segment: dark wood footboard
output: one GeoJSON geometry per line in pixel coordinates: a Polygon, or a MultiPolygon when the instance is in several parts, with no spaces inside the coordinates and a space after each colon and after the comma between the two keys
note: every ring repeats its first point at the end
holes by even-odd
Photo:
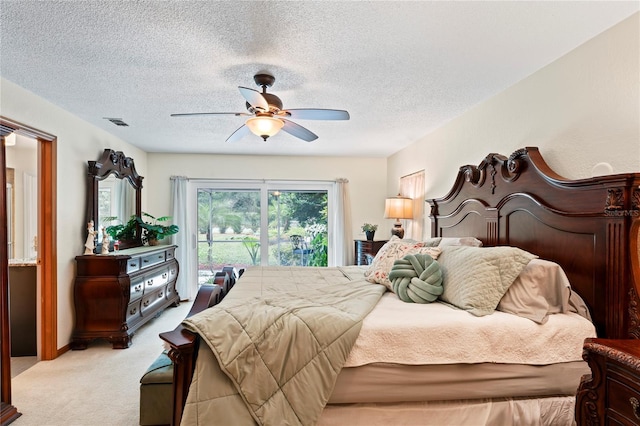
{"type": "MultiPolygon", "coordinates": [[[[180,423],[189,388],[193,376],[199,341],[197,334],[195,334],[180,325],[170,332],[160,333],[159,337],[170,345],[168,355],[173,363],[173,412],[172,425],[179,425],[180,423]]],[[[222,272],[215,275],[214,284],[202,285],[199,289],[191,309],[188,314],[187,318],[219,303],[226,294],[233,286],[244,270],[237,271],[232,267],[225,267],[222,272]]]]}

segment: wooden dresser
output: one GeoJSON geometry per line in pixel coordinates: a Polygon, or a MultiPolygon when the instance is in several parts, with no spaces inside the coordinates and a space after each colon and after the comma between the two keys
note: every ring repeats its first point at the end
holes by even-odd
{"type": "Polygon", "coordinates": [[[588,363],[592,371],[592,375],[583,377],[576,398],[576,421],[578,426],[587,425],[640,425],[640,340],[632,339],[625,340],[603,339],[592,338],[584,340],[583,357],[588,363]]]}
{"type": "Polygon", "coordinates": [[[70,349],[85,349],[90,341],[97,338],[103,338],[112,343],[113,348],[129,348],[134,331],[170,305],[177,306],[180,299],[175,287],[179,266],[175,258],[175,244],[163,246],[141,247],[112,252],[107,255],[82,255],[76,257],[77,271],[74,289],[75,315],[76,319],[70,349]]]}
{"type": "Polygon", "coordinates": [[[388,240],[354,240],[355,244],[354,251],[355,249],[355,259],[356,265],[368,265],[367,260],[365,254],[370,254],[374,257],[380,249],[388,240]]]}

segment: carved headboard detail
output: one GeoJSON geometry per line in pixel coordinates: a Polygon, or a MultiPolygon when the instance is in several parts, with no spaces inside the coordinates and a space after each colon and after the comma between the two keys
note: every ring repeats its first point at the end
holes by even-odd
{"type": "Polygon", "coordinates": [[[613,338],[640,337],[640,242],[640,173],[617,174],[577,180],[565,179],[551,170],[536,147],[528,147],[516,151],[508,157],[492,152],[478,166],[468,165],[461,167],[453,187],[445,197],[426,200],[431,206],[431,236],[473,236],[483,241],[485,246],[504,245],[517,246],[561,265],[567,274],[573,287],[588,304],[599,336],[613,338]]]}

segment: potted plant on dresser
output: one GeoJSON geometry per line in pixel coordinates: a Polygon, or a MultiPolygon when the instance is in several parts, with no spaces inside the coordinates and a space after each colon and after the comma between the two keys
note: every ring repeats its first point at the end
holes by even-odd
{"type": "Polygon", "coordinates": [[[142,215],[146,220],[142,218],[138,218],[138,222],[143,230],[142,241],[146,244],[153,246],[158,244],[158,242],[164,238],[175,234],[179,231],[179,227],[175,224],[167,225],[163,223],[170,221],[171,216],[154,217],[150,214],[143,212],[142,215]]]}
{"type": "MultiPolygon", "coordinates": [[[[121,249],[125,249],[136,245],[138,217],[134,215],[132,215],[126,224],[119,224],[107,226],[104,231],[110,236],[112,242],[119,245],[117,246],[121,249]]],[[[103,221],[108,222],[118,220],[118,217],[106,217],[103,221]]]]}
{"type": "Polygon", "coordinates": [[[365,233],[366,237],[367,240],[372,241],[373,241],[375,233],[378,227],[378,225],[374,224],[365,223],[362,225],[362,229],[365,233]]]}

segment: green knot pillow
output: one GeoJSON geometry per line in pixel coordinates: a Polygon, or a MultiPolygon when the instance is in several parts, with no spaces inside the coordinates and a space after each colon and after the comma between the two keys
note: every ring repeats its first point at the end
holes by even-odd
{"type": "Polygon", "coordinates": [[[439,264],[429,254],[409,254],[400,259],[395,261],[388,278],[392,284],[392,289],[402,301],[412,303],[429,303],[435,301],[443,292],[442,284],[443,280],[441,269],[439,264]]]}

